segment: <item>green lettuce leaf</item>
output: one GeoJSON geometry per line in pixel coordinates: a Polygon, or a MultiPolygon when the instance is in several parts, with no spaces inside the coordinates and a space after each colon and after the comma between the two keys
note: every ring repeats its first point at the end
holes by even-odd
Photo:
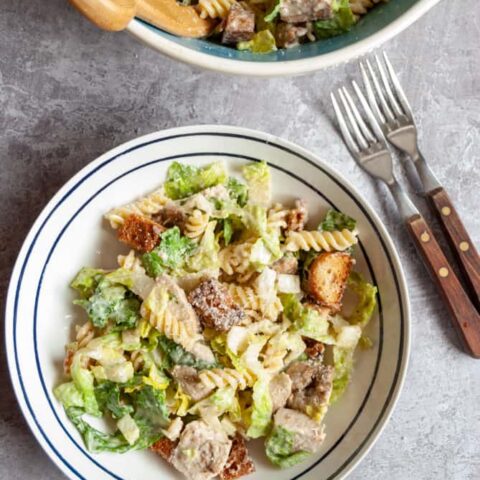
{"type": "Polygon", "coordinates": [[[302,304],[295,294],[281,294],[280,298],[282,302],[284,314],[288,319],[292,321],[294,330],[303,336],[311,338],[324,343],[330,344],[334,343],[334,339],[329,332],[329,323],[328,319],[324,317],[314,308],[302,304]]]}
{"type": "Polygon", "coordinates": [[[166,362],[164,366],[166,369],[170,369],[175,365],[180,365],[191,366],[199,370],[213,368],[219,365],[216,363],[212,364],[199,360],[181,346],[173,341],[164,336],[158,337],[158,345],[166,362]]]}
{"type": "Polygon", "coordinates": [[[347,229],[351,231],[355,229],[356,225],[356,221],[352,218],[345,214],[332,209],[327,212],[325,219],[319,224],[318,230],[323,231],[331,231],[347,229]]]}
{"type": "Polygon", "coordinates": [[[347,320],[352,324],[358,325],[363,329],[367,326],[373,314],[376,304],[377,287],[365,281],[361,274],[357,272],[351,272],[347,284],[347,288],[354,292],[357,297],[357,303],[353,312],[348,316],[347,320]]]}
{"type": "Polygon", "coordinates": [[[113,283],[108,279],[108,276],[104,276],[98,283],[93,294],[87,299],[74,300],[75,304],[83,307],[86,311],[94,326],[100,328],[105,327],[108,321],[112,321],[118,330],[133,328],[140,317],[140,302],[133,293],[123,286],[119,284],[113,283]]]}
{"type": "Polygon", "coordinates": [[[266,454],[269,460],[275,465],[281,468],[289,468],[305,460],[311,453],[304,451],[293,451],[295,434],[280,426],[275,426],[272,430],[266,441],[266,454]]]}
{"type": "Polygon", "coordinates": [[[142,259],[142,263],[148,275],[153,278],[157,277],[167,270],[177,270],[182,268],[188,258],[196,248],[195,243],[187,237],[181,235],[179,228],[176,226],[163,232],[160,236],[161,240],[158,246],[150,252],[143,254],[142,259]]]}
{"type": "Polygon", "coordinates": [[[336,36],[349,31],[356,22],[356,20],[351,8],[349,0],[334,0],[332,5],[333,17],[331,18],[314,22],[314,29],[316,37],[320,39],[336,36]]]}
{"type": "Polygon", "coordinates": [[[135,411],[133,418],[140,428],[142,432],[148,432],[151,434],[159,433],[161,429],[169,425],[169,409],[167,403],[165,390],[156,389],[149,385],[146,385],[141,388],[133,392],[131,396],[135,411]]]}
{"type": "Polygon", "coordinates": [[[200,242],[198,248],[192,256],[187,259],[187,269],[192,272],[199,272],[203,270],[217,268],[218,266],[218,254],[220,247],[215,233],[216,221],[209,222],[200,242]]]}
{"type": "Polygon", "coordinates": [[[273,413],[272,402],[269,389],[270,378],[266,376],[257,380],[253,388],[253,396],[252,394],[253,405],[251,415],[250,425],[247,431],[247,435],[252,438],[257,438],[266,435],[271,423],[273,413]]]}
{"type": "Polygon", "coordinates": [[[100,281],[103,277],[106,272],[104,270],[87,267],[83,267],[78,273],[70,285],[73,288],[78,291],[82,298],[87,299],[94,293],[100,281]]]}
{"type": "Polygon", "coordinates": [[[227,189],[229,193],[230,198],[237,203],[240,207],[244,207],[246,205],[248,198],[248,186],[233,177],[229,177],[227,184],[227,189]]]}
{"type": "Polygon", "coordinates": [[[265,15],[264,20],[266,22],[273,22],[277,17],[280,14],[281,2],[280,0],[275,0],[275,2],[271,9],[267,15],[265,15]]]}
{"type": "Polygon", "coordinates": [[[112,417],[118,419],[133,412],[133,406],[122,403],[120,399],[120,388],[119,384],[109,381],[103,381],[95,387],[95,394],[99,408],[104,414],[107,410],[111,413],[112,417]]]}
{"type": "MultiPolygon", "coordinates": [[[[271,199],[271,179],[270,170],[266,162],[255,162],[244,166],[242,171],[247,183],[249,191],[249,202],[253,204],[258,204],[266,208],[269,206],[271,199]]],[[[268,35],[272,35],[269,31],[268,35]]]]}
{"type": "Polygon", "coordinates": [[[84,403],[82,394],[77,388],[73,382],[68,382],[62,384],[58,386],[54,389],[54,394],[58,401],[62,404],[64,408],[75,407],[83,407],[84,403]]]}
{"type": "Polygon", "coordinates": [[[333,363],[335,370],[332,393],[330,399],[330,404],[334,404],[342,396],[349,384],[354,364],[353,357],[355,349],[347,349],[335,346],[333,348],[333,363]]]}
{"type": "Polygon", "coordinates": [[[131,446],[119,430],[113,434],[107,434],[96,429],[86,422],[82,417],[84,410],[77,407],[71,407],[66,409],[66,414],[75,426],[82,436],[86,447],[90,452],[95,453],[107,452],[116,453],[123,453],[132,450],[139,450],[146,449],[161,438],[162,434],[157,432],[153,433],[140,429],[140,434],[138,440],[131,446]]]}
{"type": "Polygon", "coordinates": [[[198,167],[182,164],[178,162],[174,162],[169,167],[167,175],[167,179],[164,185],[165,191],[168,197],[175,200],[187,197],[213,186],[226,183],[228,177],[223,163],[220,161],[204,167],[198,167]]]}
{"type": "Polygon", "coordinates": [[[248,50],[254,53],[259,53],[263,54],[272,52],[277,50],[275,38],[269,29],[260,31],[255,34],[251,40],[237,43],[237,50],[248,50]]]}

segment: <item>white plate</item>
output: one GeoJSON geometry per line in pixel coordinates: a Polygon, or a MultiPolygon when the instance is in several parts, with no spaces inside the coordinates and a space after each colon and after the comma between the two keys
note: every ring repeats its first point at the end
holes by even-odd
{"type": "Polygon", "coordinates": [[[261,448],[253,449],[258,471],[248,479],[263,479],[274,473],[276,480],[303,478],[321,480],[345,477],[368,451],[387,422],[401,389],[406,369],[409,350],[409,306],[405,281],[397,254],[390,238],[378,217],[349,183],[314,155],[293,144],[267,134],[234,127],[201,126],[181,128],[155,133],[129,142],[105,154],[87,166],[70,180],[47,205],[33,226],[21,250],[11,279],[6,310],[6,339],[9,369],[19,403],[31,429],[46,452],[70,479],[128,479],[157,480],[161,478],[182,478],[150,451],[94,455],[87,452],[77,432],[52,394],[52,389],[61,380],[64,346],[69,340],[78,313],[71,304],[73,296],[67,284],[83,265],[114,267],[116,254],[123,249],[101,217],[104,212],[153,189],[164,180],[167,167],[174,160],[199,165],[222,159],[226,161],[232,173],[238,172],[240,165],[263,158],[271,165],[276,200],[288,201],[300,196],[309,202],[314,224],[328,207],[333,207],[357,218],[361,242],[357,250],[357,269],[379,286],[378,309],[367,332],[374,341],[373,349],[359,352],[353,381],[344,397],[329,411],[326,421],[327,438],[319,454],[292,469],[280,471],[270,466],[263,457],[261,448]]]}

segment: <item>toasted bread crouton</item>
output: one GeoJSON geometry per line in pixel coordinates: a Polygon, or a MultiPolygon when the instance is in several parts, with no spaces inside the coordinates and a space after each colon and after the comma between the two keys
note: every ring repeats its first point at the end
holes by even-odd
{"type": "Polygon", "coordinates": [[[325,345],[319,341],[306,337],[301,337],[306,345],[305,353],[309,359],[318,360],[322,360],[325,349],[325,345]]]}
{"type": "Polygon", "coordinates": [[[322,253],[313,261],[309,269],[308,282],[308,291],[313,298],[322,305],[328,307],[334,312],[340,310],[342,299],[346,285],[353,263],[353,259],[348,253],[342,252],[333,252],[331,253],[322,253]]]}
{"type": "Polygon", "coordinates": [[[135,249],[144,252],[148,252],[154,249],[160,240],[160,235],[165,229],[163,226],[149,219],[131,213],[125,220],[122,226],[118,230],[118,239],[135,249]]]}
{"type": "Polygon", "coordinates": [[[233,440],[233,441],[228,460],[223,470],[219,476],[221,480],[232,480],[249,474],[255,472],[255,467],[253,462],[249,456],[245,441],[241,435],[237,434],[233,440]]]}
{"type": "Polygon", "coordinates": [[[178,442],[179,441],[175,442],[165,437],[159,440],[150,446],[150,450],[159,455],[169,463],[173,453],[173,452],[178,442]]]}

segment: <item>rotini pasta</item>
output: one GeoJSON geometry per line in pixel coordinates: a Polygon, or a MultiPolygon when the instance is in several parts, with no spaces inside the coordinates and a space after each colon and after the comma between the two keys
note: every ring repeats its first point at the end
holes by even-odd
{"type": "Polygon", "coordinates": [[[185,235],[189,238],[199,240],[205,231],[209,222],[209,214],[202,211],[196,208],[191,215],[187,219],[185,226],[185,235]]]}
{"type": "Polygon", "coordinates": [[[251,241],[246,243],[238,244],[233,244],[226,247],[219,252],[220,267],[227,275],[242,274],[250,274],[250,259],[252,247],[251,241]]]}
{"type": "Polygon", "coordinates": [[[231,7],[235,2],[235,0],[199,0],[198,4],[201,18],[213,18],[211,19],[220,18],[226,18],[231,7]]]}
{"type": "Polygon", "coordinates": [[[280,203],[276,203],[268,212],[267,221],[267,227],[270,229],[277,230],[277,231],[287,227],[286,218],[288,214],[288,210],[281,205],[280,203]]]}
{"type": "Polygon", "coordinates": [[[227,284],[227,287],[235,302],[241,307],[246,310],[261,311],[261,300],[256,294],[255,290],[251,287],[238,285],[233,283],[231,284],[227,284]]]}
{"type": "Polygon", "coordinates": [[[220,369],[202,370],[199,374],[200,379],[204,385],[210,388],[221,388],[230,387],[242,390],[247,387],[247,382],[244,376],[239,371],[230,368],[220,369]]]}
{"type": "Polygon", "coordinates": [[[332,251],[343,251],[356,244],[358,240],[356,232],[346,229],[339,231],[310,231],[290,232],[286,240],[285,247],[285,251],[295,252],[301,250],[307,251],[310,250],[331,252],[332,251]]]}
{"type": "Polygon", "coordinates": [[[165,195],[163,187],[153,191],[153,192],[130,203],[113,209],[105,214],[105,218],[109,221],[112,228],[117,229],[124,223],[126,217],[132,214],[148,217],[149,218],[160,211],[163,206],[171,200],[165,195]]]}

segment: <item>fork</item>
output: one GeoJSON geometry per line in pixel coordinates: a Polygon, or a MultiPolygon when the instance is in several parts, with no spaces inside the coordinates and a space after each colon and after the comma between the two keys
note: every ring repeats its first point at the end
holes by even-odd
{"type": "Polygon", "coordinates": [[[341,109],[335,94],[331,93],[331,98],[340,129],[347,147],[355,160],[364,170],[372,176],[384,182],[388,187],[406,224],[414,242],[421,253],[425,263],[442,295],[444,301],[450,311],[453,323],[468,352],[475,358],[480,358],[480,315],[470,300],[440,247],[435,237],[424,219],[403,188],[398,182],[394,174],[392,156],[383,132],[359,87],[356,82],[352,82],[353,88],[365,114],[363,117],[345,86],[337,91],[345,113],[341,109]]]}
{"type": "Polygon", "coordinates": [[[463,273],[473,301],[477,309],[480,309],[480,257],[447,193],[435,176],[418,148],[417,137],[417,130],[411,107],[388,57],[384,51],[383,56],[383,62],[375,55],[378,76],[368,59],[360,64],[363,81],[369,104],[375,115],[387,140],[398,149],[408,155],[413,162],[423,186],[423,189],[431,207],[437,216],[444,230],[451,248],[455,254],[463,273]]]}

